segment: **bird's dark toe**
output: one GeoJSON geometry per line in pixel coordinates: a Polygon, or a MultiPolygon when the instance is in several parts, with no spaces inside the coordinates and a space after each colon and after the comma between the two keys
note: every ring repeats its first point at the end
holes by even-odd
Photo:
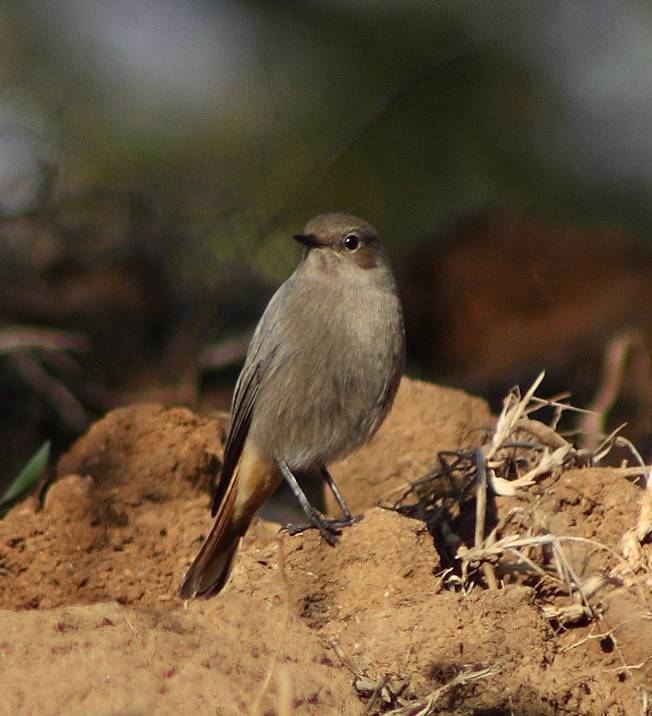
{"type": "Polygon", "coordinates": [[[350,526],[363,518],[363,515],[357,515],[349,518],[341,519],[334,519],[328,518],[318,519],[313,522],[297,523],[287,524],[284,529],[291,535],[295,535],[300,533],[309,529],[317,529],[325,541],[332,546],[336,545],[338,537],[341,533],[343,528],[350,526]]]}

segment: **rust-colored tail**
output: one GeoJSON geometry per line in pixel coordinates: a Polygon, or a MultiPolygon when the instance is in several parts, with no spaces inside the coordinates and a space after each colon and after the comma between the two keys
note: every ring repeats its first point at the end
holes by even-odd
{"type": "Polygon", "coordinates": [[[223,493],[218,493],[220,497],[217,506],[216,520],[214,526],[187,574],[179,594],[186,599],[198,596],[210,597],[220,592],[227,582],[232,564],[240,542],[257,510],[274,491],[282,480],[282,476],[275,462],[263,459],[251,445],[246,444],[242,452],[242,456],[223,493]]]}
{"type": "Polygon", "coordinates": [[[209,597],[215,595],[221,591],[227,582],[240,540],[249,524],[236,524],[234,517],[234,510],[238,487],[238,470],[234,477],[220,505],[216,521],[208,537],[203,544],[199,553],[188,571],[180,591],[180,596],[186,600],[198,596],[209,597]]]}

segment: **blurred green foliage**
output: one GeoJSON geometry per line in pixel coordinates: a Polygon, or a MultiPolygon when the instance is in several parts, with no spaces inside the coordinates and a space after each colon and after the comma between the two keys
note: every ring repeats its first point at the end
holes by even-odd
{"type": "MultiPolygon", "coordinates": [[[[75,408],[87,420],[133,398],[197,405],[205,373],[220,372],[226,386],[215,402],[225,406],[250,329],[274,287],[291,272],[300,251],[291,238],[315,212],[338,210],[361,214],[378,227],[400,272],[408,322],[424,339],[409,357],[425,375],[433,377],[435,350],[459,316],[432,304],[439,257],[427,250],[456,237],[471,217],[493,209],[518,218],[557,217],[570,224],[627,226],[645,241],[652,224],[652,151],[651,6],[644,0],[624,2],[561,0],[555,3],[361,0],[197,0],[189,4],[170,0],[88,0],[0,2],[0,326],[54,327],[86,336],[90,350],[75,357],[47,349],[36,357],[20,349],[0,357],[0,391],[11,410],[0,411],[0,428],[13,433],[0,448],[0,466],[11,476],[47,435],[58,452],[81,427],[75,408]]],[[[486,310],[487,294],[464,303],[472,313],[486,310]]],[[[531,265],[522,289],[540,297],[531,265]]],[[[465,275],[482,276],[481,260],[464,264],[465,275]]],[[[518,256],[509,269],[516,275],[521,267],[518,256]]]]}
{"type": "Polygon", "coordinates": [[[0,519],[4,516],[13,505],[18,500],[26,494],[37,485],[45,470],[49,459],[50,451],[50,444],[47,440],[32,457],[10,484],[0,497],[0,519]]]}
{"type": "MultiPolygon", "coordinates": [[[[40,148],[60,173],[50,207],[62,199],[100,193],[131,207],[127,221],[116,221],[125,211],[108,216],[118,235],[105,241],[104,251],[135,251],[153,258],[181,296],[238,291],[237,283],[250,278],[271,286],[287,273],[297,254],[286,238],[316,212],[332,209],[356,211],[377,223],[395,253],[410,242],[430,240],[436,227],[487,206],[507,205],[532,212],[574,215],[584,219],[628,222],[646,229],[650,223],[649,202],[639,201],[648,187],[632,168],[629,177],[592,176],[581,154],[573,154],[573,132],[582,128],[567,90],[564,63],[572,62],[573,31],[582,26],[589,34],[607,10],[605,2],[592,4],[593,26],[566,2],[554,8],[519,3],[341,2],[147,2],[111,4],[72,2],[57,7],[38,0],[30,0],[0,9],[3,99],[40,136],[40,148]]],[[[64,233],[64,252],[98,254],[98,245],[64,233]]],[[[600,51],[597,29],[594,45],[577,43],[578,56],[600,51]]],[[[643,3],[633,3],[628,11],[631,22],[646,10],[643,3]]],[[[92,237],[96,203],[82,228],[92,237]]],[[[640,52],[640,43],[630,47],[624,37],[621,52],[640,52]]]]}

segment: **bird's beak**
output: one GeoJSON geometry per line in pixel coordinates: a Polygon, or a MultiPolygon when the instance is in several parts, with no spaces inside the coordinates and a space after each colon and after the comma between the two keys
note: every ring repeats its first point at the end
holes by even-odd
{"type": "Polygon", "coordinates": [[[311,248],[316,248],[323,247],[324,243],[314,235],[310,234],[298,234],[294,235],[294,239],[301,243],[305,246],[311,248]]]}

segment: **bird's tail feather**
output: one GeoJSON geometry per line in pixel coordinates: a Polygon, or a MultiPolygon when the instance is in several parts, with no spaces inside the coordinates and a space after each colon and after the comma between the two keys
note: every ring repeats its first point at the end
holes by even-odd
{"type": "Polygon", "coordinates": [[[187,573],[179,595],[186,600],[197,596],[210,597],[220,592],[226,584],[241,539],[248,525],[235,524],[234,517],[235,500],[237,495],[239,474],[237,469],[221,502],[216,521],[208,537],[203,544],[199,553],[187,573]]]}

